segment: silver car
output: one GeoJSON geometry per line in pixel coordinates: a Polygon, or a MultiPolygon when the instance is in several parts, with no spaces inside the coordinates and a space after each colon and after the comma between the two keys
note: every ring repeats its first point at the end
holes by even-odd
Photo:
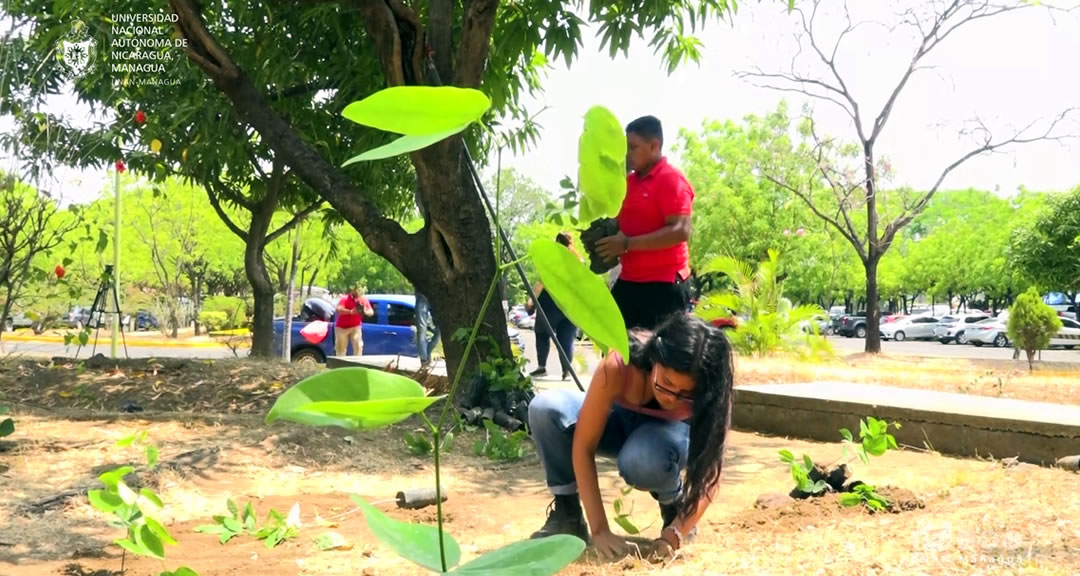
{"type": "Polygon", "coordinates": [[[935,338],[944,345],[953,342],[960,344],[967,344],[967,329],[972,325],[991,317],[988,314],[979,312],[967,314],[950,316],[946,316],[941,319],[934,330],[935,338]]]}
{"type": "Polygon", "coordinates": [[[907,339],[931,339],[935,337],[934,330],[938,323],[938,319],[932,316],[916,316],[914,317],[909,317],[893,322],[881,325],[880,329],[881,337],[888,340],[903,341],[907,339]]]}
{"type": "Polygon", "coordinates": [[[992,345],[999,348],[1005,347],[1009,345],[1009,340],[1007,335],[1006,320],[1000,318],[988,318],[972,325],[965,330],[968,343],[980,347],[984,345],[992,345]]]}

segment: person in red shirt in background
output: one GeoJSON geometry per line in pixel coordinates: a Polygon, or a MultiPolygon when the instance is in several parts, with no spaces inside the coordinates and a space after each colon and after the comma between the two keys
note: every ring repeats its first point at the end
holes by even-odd
{"type": "Polygon", "coordinates": [[[345,356],[351,342],[353,355],[362,357],[363,351],[362,328],[363,317],[370,317],[374,315],[374,311],[370,303],[363,295],[363,289],[355,285],[339,302],[336,310],[337,314],[335,325],[335,352],[337,356],[345,356]]]}
{"type": "Polygon", "coordinates": [[[629,329],[638,328],[652,330],[673,314],[687,312],[690,297],[689,282],[690,272],[688,242],[691,232],[691,219],[694,191],[684,175],[669,163],[662,153],[663,135],[661,121],[653,116],[644,116],[633,121],[626,128],[628,147],[628,165],[632,169],[627,178],[627,192],[618,216],[619,234],[598,241],[597,252],[605,259],[620,257],[622,269],[611,291],[629,329]]]}

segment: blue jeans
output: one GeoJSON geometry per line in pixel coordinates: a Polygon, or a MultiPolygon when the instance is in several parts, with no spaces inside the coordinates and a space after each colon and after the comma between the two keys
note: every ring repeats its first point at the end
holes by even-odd
{"type": "MultiPolygon", "coordinates": [[[[689,443],[689,424],[681,421],[669,421],[636,413],[616,405],[610,414],[597,449],[598,454],[616,457],[618,472],[625,482],[636,489],[648,491],[662,504],[669,504],[675,501],[682,489],[681,472],[687,463],[689,443]]],[[[573,435],[585,394],[576,390],[550,390],[537,395],[529,405],[529,424],[545,473],[548,487],[554,495],[569,495],[578,494],[572,459],[573,435]]]]}
{"type": "Polygon", "coordinates": [[[432,322],[430,324],[434,334],[433,338],[429,341],[427,337],[430,317],[430,305],[427,299],[421,295],[417,294],[416,299],[415,313],[416,317],[416,334],[418,351],[421,362],[425,365],[430,363],[432,352],[439,342],[440,336],[440,332],[437,325],[432,322]]]}

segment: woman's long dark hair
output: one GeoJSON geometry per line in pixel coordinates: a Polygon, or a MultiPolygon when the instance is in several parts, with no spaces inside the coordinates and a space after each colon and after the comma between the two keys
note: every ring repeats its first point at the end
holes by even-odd
{"type": "Polygon", "coordinates": [[[661,325],[644,341],[631,334],[631,364],[649,374],[656,364],[690,375],[695,381],[687,467],[681,515],[687,518],[696,512],[698,504],[719,481],[727,432],[730,426],[733,397],[733,352],[728,340],[722,330],[694,317],[684,314],[676,314],[661,325]]]}

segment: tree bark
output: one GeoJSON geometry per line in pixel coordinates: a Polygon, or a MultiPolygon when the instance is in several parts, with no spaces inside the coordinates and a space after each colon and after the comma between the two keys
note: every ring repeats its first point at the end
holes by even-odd
{"type": "Polygon", "coordinates": [[[249,232],[245,248],[244,267],[246,277],[252,288],[254,306],[252,328],[252,340],[251,357],[274,357],[273,336],[274,299],[276,291],[267,270],[264,255],[267,235],[276,204],[276,197],[272,207],[267,201],[262,202],[252,211],[249,232]]]}
{"type": "Polygon", "coordinates": [[[879,256],[871,251],[872,256],[864,264],[866,275],[866,326],[865,353],[879,353],[881,349],[880,330],[880,317],[878,299],[877,269],[879,261],[879,256]]]}

